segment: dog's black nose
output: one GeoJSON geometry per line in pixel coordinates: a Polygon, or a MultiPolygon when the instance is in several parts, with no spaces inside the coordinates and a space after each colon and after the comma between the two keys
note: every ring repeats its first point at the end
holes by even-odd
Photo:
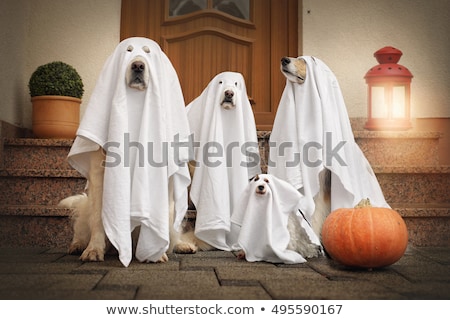
{"type": "Polygon", "coordinates": [[[131,67],[133,71],[137,72],[141,72],[145,70],[145,65],[144,63],[139,61],[136,61],[132,63],[131,67]]]}
{"type": "Polygon", "coordinates": [[[264,191],[265,188],[264,185],[259,185],[258,188],[259,191],[264,191]]]}
{"type": "Polygon", "coordinates": [[[283,57],[281,60],[281,64],[284,66],[288,65],[291,61],[290,60],[288,57],[283,57]]]}
{"type": "Polygon", "coordinates": [[[234,92],[231,90],[226,90],[225,93],[225,97],[230,98],[232,98],[234,96],[234,92]]]}

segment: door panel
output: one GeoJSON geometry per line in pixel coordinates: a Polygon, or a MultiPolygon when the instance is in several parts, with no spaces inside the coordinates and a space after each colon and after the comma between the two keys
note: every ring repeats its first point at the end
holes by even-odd
{"type": "Polygon", "coordinates": [[[279,60],[283,55],[297,56],[297,0],[291,0],[152,0],[122,0],[121,39],[133,36],[145,36],[158,42],[171,61],[179,76],[186,104],[198,96],[215,75],[223,71],[234,71],[242,73],[246,81],[248,97],[252,103],[258,130],[271,130],[280,97],[286,81],[279,70],[279,60]]]}
{"type": "MultiPolygon", "coordinates": [[[[202,30],[198,30],[187,34],[183,33],[162,37],[162,44],[163,50],[167,53],[179,75],[180,81],[182,85],[186,103],[190,102],[201,93],[201,88],[205,87],[215,75],[223,71],[238,71],[242,73],[246,80],[252,73],[252,40],[248,38],[237,39],[234,35],[220,31],[202,30]]],[[[251,98],[252,95],[250,90],[248,93],[251,98]]]]}

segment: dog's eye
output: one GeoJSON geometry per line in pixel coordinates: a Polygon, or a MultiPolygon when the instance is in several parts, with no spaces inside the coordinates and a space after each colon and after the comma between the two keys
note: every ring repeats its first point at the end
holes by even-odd
{"type": "Polygon", "coordinates": [[[256,175],[254,179],[255,182],[259,180],[259,175],[256,175]]]}
{"type": "Polygon", "coordinates": [[[144,52],[149,53],[150,53],[150,50],[148,46],[145,46],[142,48],[144,52]]]}
{"type": "Polygon", "coordinates": [[[222,84],[223,82],[224,81],[219,81],[219,84],[222,84]]]}
{"type": "Polygon", "coordinates": [[[269,180],[266,178],[263,180],[267,183],[269,183],[269,180]]]}
{"type": "Polygon", "coordinates": [[[238,83],[236,82],[234,83],[237,88],[238,83]]]}
{"type": "Polygon", "coordinates": [[[127,48],[128,53],[129,52],[132,52],[133,50],[134,49],[132,45],[129,45],[127,48]]]}

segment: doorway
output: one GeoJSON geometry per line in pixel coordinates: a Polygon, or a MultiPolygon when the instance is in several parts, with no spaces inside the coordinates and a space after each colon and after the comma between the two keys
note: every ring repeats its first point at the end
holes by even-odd
{"type": "Polygon", "coordinates": [[[121,25],[121,40],[133,36],[147,37],[158,42],[171,61],[179,77],[186,105],[198,96],[216,74],[225,71],[232,71],[241,73],[246,81],[247,91],[253,109],[258,130],[271,130],[280,98],[285,85],[285,79],[279,68],[281,56],[298,56],[298,10],[299,0],[122,0],[121,25]]]}

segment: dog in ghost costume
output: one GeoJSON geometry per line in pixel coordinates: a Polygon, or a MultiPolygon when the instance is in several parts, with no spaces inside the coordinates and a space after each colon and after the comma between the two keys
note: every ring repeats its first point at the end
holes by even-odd
{"type": "Polygon", "coordinates": [[[69,249],[69,253],[81,253],[80,259],[84,261],[103,261],[108,241],[117,249],[121,263],[128,267],[134,251],[137,259],[142,262],[164,262],[168,259],[166,253],[178,244],[179,230],[187,208],[187,187],[191,183],[187,166],[189,151],[180,148],[176,159],[171,143],[187,143],[190,134],[181,87],[172,64],[156,42],[146,38],[136,37],[123,40],[105,62],[77,132],[77,136],[68,156],[68,162],[88,180],[87,195],[72,196],[61,201],[59,205],[74,209],[74,236],[69,249]],[[131,232],[139,229],[139,235],[134,249],[131,232]]]}
{"type": "Polygon", "coordinates": [[[242,195],[231,216],[232,225],[229,238],[234,250],[239,250],[238,257],[252,262],[257,261],[265,261],[275,263],[283,263],[290,264],[306,262],[306,258],[318,257],[323,254],[319,238],[312,229],[310,223],[310,217],[303,216],[298,209],[301,199],[300,193],[290,184],[273,176],[266,174],[261,174],[252,179],[242,195]]]}
{"type": "Polygon", "coordinates": [[[191,167],[192,181],[190,189],[190,197],[197,211],[195,229],[183,235],[183,243],[193,243],[197,249],[207,250],[213,248],[224,250],[230,250],[227,238],[230,228],[230,216],[241,194],[252,177],[261,172],[258,142],[254,117],[247,94],[244,78],[240,73],[232,72],[222,72],[214,77],[200,95],[188,105],[186,109],[190,127],[195,142],[194,161],[191,167]]]}
{"type": "Polygon", "coordinates": [[[304,215],[310,217],[313,230],[320,237],[322,225],[331,210],[354,207],[361,199],[369,198],[377,207],[388,207],[376,177],[369,163],[355,141],[343,97],[336,77],[327,65],[321,60],[311,56],[303,56],[296,58],[282,57],[280,68],[286,79],[286,85],[279,104],[270,139],[270,164],[267,172],[288,182],[298,190],[302,197],[299,208],[304,215]]]}

